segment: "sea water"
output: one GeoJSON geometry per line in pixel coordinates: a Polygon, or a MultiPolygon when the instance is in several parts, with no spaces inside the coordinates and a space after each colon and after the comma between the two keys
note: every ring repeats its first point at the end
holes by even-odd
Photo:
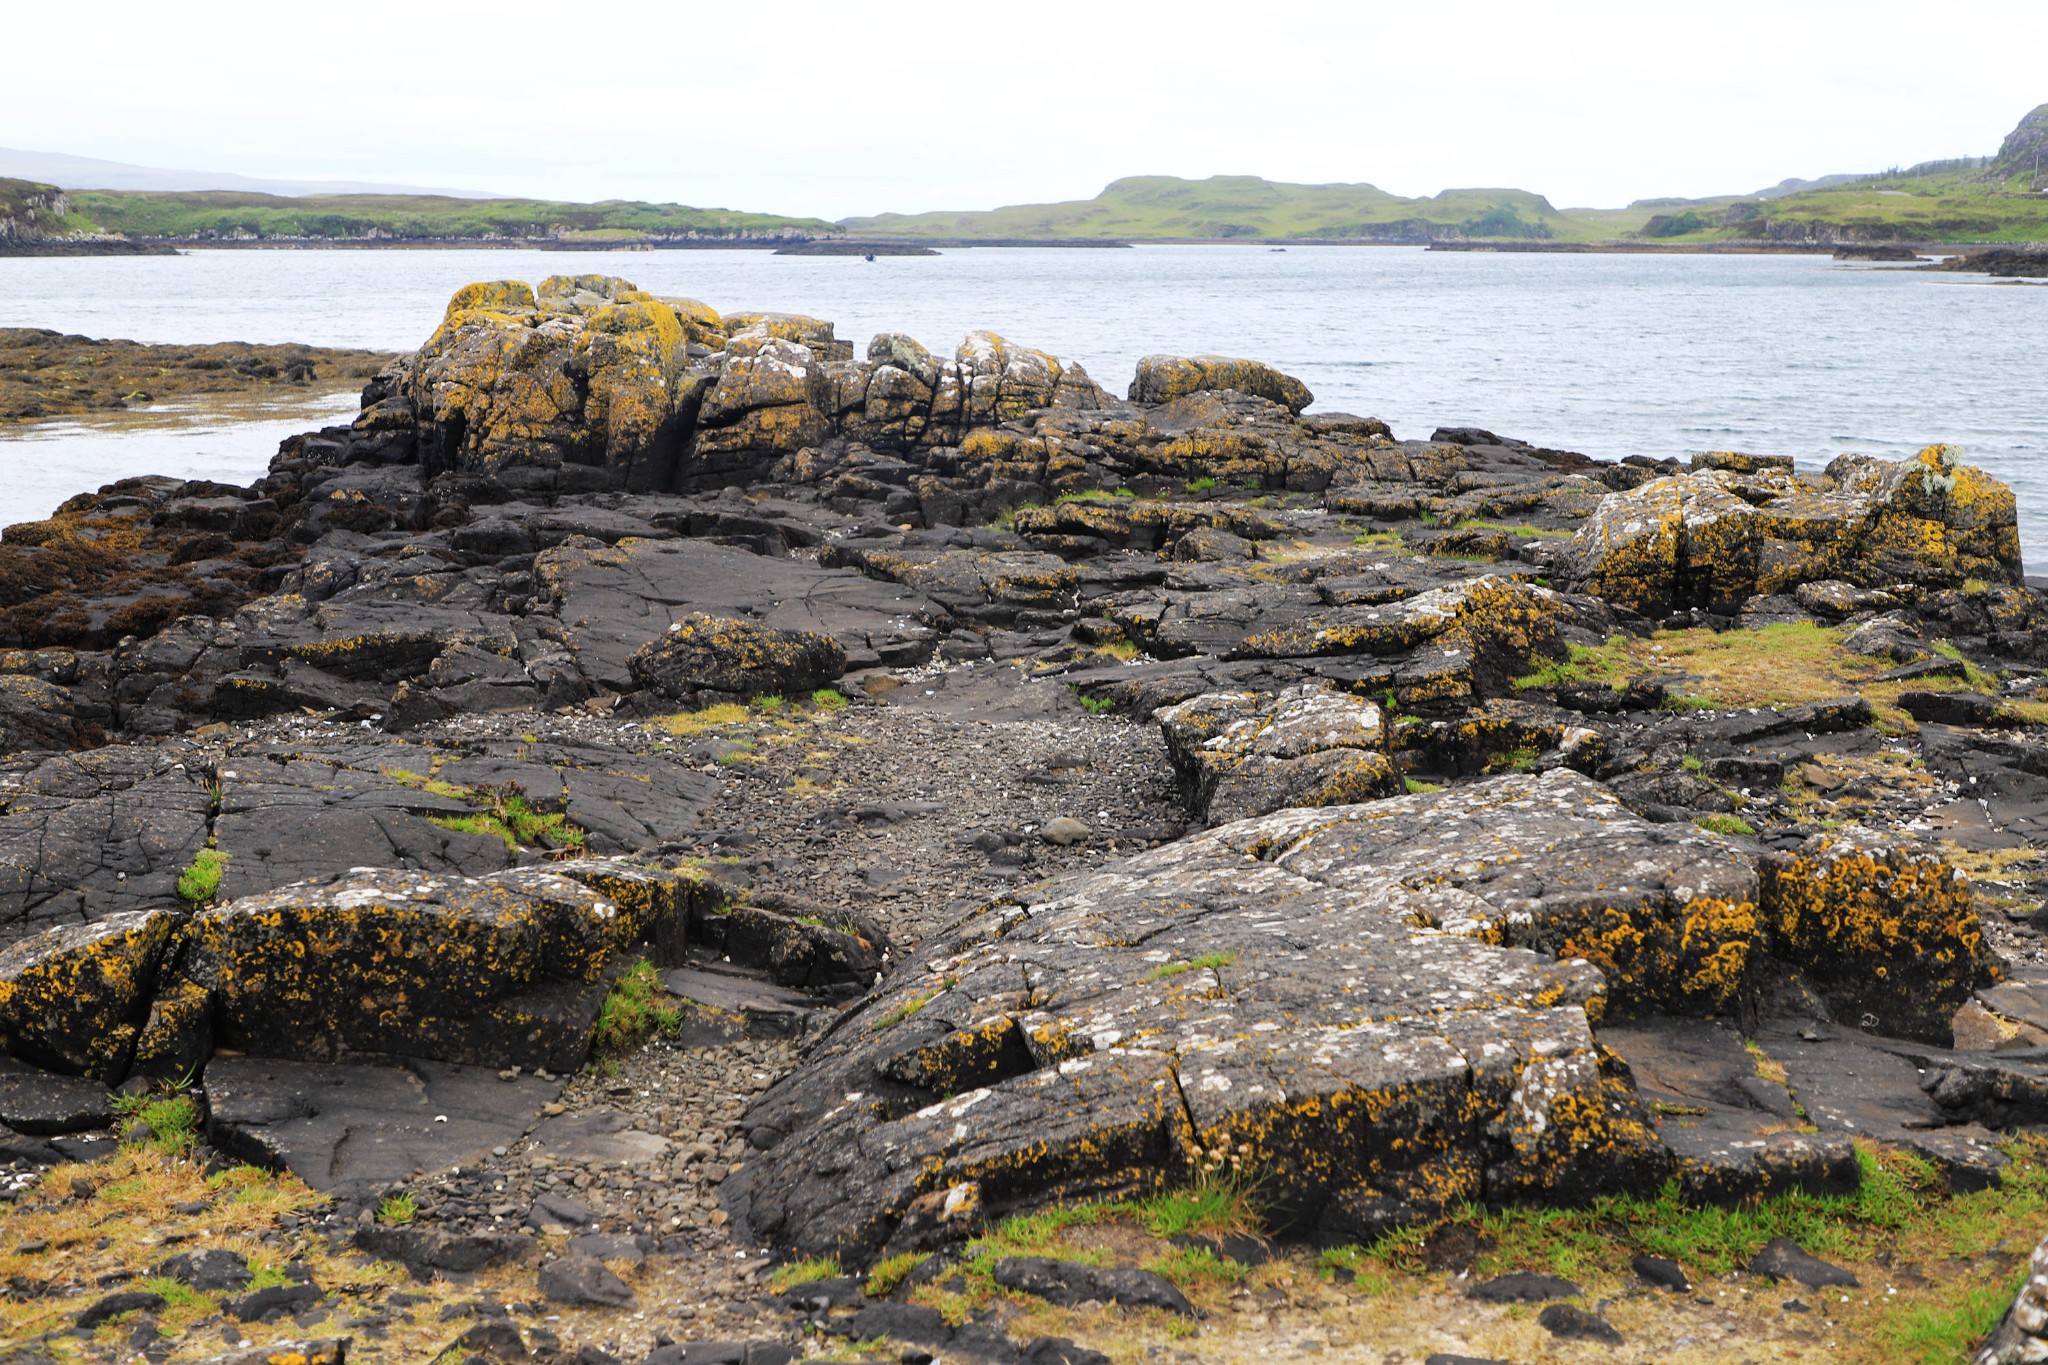
{"type": "MultiPolygon", "coordinates": [[[[0,258],[0,323],[154,342],[252,341],[409,350],[430,335],[451,293],[466,281],[595,272],[621,275],[656,293],[694,296],[721,310],[792,310],[831,319],[859,351],[876,331],[902,331],[947,354],[966,331],[984,328],[1084,365],[1104,386],[1121,393],[1143,354],[1214,352],[1262,359],[1306,381],[1320,410],[1380,416],[1403,438],[1427,437],[1437,426],[1469,426],[1605,458],[1729,449],[1789,455],[1813,467],[1844,451],[1896,457],[1945,440],[2016,488],[2029,564],[2048,565],[2048,289],[1807,256],[1435,253],[1413,248],[1242,246],[956,250],[931,257],[780,257],[764,251],[222,250],[133,258],[0,258]]],[[[66,494],[141,472],[246,480],[261,472],[283,434],[337,419],[347,400],[319,394],[327,406],[240,423],[84,419],[0,432],[0,524],[45,515],[66,494]]]]}

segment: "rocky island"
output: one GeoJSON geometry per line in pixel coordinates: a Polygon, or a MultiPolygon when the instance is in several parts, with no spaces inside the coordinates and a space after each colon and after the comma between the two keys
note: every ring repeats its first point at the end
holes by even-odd
{"type": "Polygon", "coordinates": [[[293,437],[250,487],[124,479],[0,540],[0,1157],[11,1163],[0,1220],[0,1359],[632,1361],[1304,1359],[1334,1351],[1423,1359],[1892,1359],[1929,1340],[1997,1362],[2040,1359],[2048,1293],[2048,1115],[2048,980],[2038,884],[2048,768],[2040,594],[2023,574],[2013,493],[1937,445],[1901,462],[1845,454],[1818,471],[1750,452],[1605,462],[1468,427],[1402,440],[1373,417],[1315,412],[1305,385],[1252,359],[1150,356],[1123,399],[1061,359],[982,331],[944,355],[895,333],[855,350],[820,318],[715,309],[589,275],[465,287],[433,336],[371,378],[353,423],[293,437]]]}

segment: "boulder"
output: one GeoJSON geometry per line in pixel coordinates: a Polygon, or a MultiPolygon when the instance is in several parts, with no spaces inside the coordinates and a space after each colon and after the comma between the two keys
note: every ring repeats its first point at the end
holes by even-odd
{"type": "Polygon", "coordinates": [[[747,621],[693,613],[670,626],[665,634],[641,647],[627,662],[634,682],[663,700],[694,703],[713,698],[743,698],[769,694],[802,697],[837,680],[846,669],[846,652],[837,641],[821,634],[774,629],[747,621]]]}
{"type": "Polygon", "coordinates": [[[574,1070],[587,1054],[612,955],[645,930],[608,898],[571,877],[529,868],[472,879],[360,868],[339,878],[293,885],[242,898],[196,916],[187,930],[182,974],[211,997],[213,1026],[220,1043],[259,1055],[326,1060],[357,1054],[422,1057],[481,1066],[574,1070]]]}
{"type": "Polygon", "coordinates": [[[124,1076],[148,1012],[158,973],[175,931],[177,916],[167,911],[119,912],[96,922],[53,929],[0,950],[0,1042],[9,1054],[65,1073],[85,1075],[109,1084],[124,1076]]]}
{"type": "Polygon", "coordinates": [[[1292,414],[1298,414],[1315,400],[1310,390],[1299,381],[1261,362],[1214,355],[1190,357],[1154,355],[1140,359],[1128,396],[1131,402],[1162,404],[1202,391],[1227,390],[1248,394],[1280,404],[1292,414]]]}
{"type": "Polygon", "coordinates": [[[1157,712],[1168,754],[1190,799],[1191,809],[1212,824],[1267,814],[1280,808],[1343,805],[1401,793],[1404,783],[1385,754],[1380,709],[1370,702],[1309,683],[1269,696],[1248,692],[1208,693],[1157,712]]]}

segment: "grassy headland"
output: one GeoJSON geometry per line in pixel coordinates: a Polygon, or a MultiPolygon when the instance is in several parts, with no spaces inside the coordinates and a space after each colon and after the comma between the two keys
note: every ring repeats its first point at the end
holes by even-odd
{"type": "Polygon", "coordinates": [[[43,238],[65,233],[116,234],[143,242],[212,243],[293,241],[341,244],[375,242],[535,242],[599,245],[728,238],[805,239],[839,234],[838,226],[820,219],[633,201],[610,201],[588,204],[519,199],[478,200],[428,195],[336,195],[289,197],[229,191],[153,192],[82,190],[65,192],[24,181],[0,179],[0,240],[6,239],[5,223],[33,224],[43,238]]]}
{"type": "MultiPolygon", "coordinates": [[[[1543,196],[1518,189],[1452,189],[1426,198],[1404,198],[1368,184],[1289,185],[1252,176],[1217,176],[1202,180],[1144,175],[1116,180],[1091,200],[1009,206],[988,211],[882,215],[842,220],[846,231],[861,236],[952,239],[1293,240],[1350,240],[1403,242],[1480,237],[1519,240],[1587,241],[1613,236],[1626,228],[1557,211],[1543,196]]],[[[1651,214],[1617,210],[1629,227],[1640,227],[1651,214]]]]}

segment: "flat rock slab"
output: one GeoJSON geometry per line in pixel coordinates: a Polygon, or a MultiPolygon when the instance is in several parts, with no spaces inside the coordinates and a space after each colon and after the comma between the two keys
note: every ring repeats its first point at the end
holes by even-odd
{"type": "Polygon", "coordinates": [[[672,1149],[670,1140],[632,1127],[634,1117],[622,1111],[602,1108],[555,1116],[543,1121],[533,1135],[534,1148],[582,1165],[643,1165],[664,1160],[672,1149]]]}
{"type": "Polygon", "coordinates": [[[845,649],[849,667],[914,664],[928,659],[939,636],[921,621],[943,619],[945,612],[920,593],[845,569],[827,569],[806,561],[759,556],[729,546],[683,540],[634,542],[600,549],[560,548],[541,553],[535,568],[555,611],[560,638],[591,685],[625,694],[638,686],[627,664],[634,652],[691,612],[748,619],[776,629],[811,632],[832,637],[845,649]]]}
{"type": "Polygon", "coordinates": [[[0,1125],[30,1136],[50,1136],[89,1131],[110,1126],[115,1121],[107,1086],[82,1078],[48,1073],[0,1058],[0,1125]]]}
{"type": "Polygon", "coordinates": [[[1281,1173],[1273,1195],[1284,1216],[1311,1217],[1338,1190],[1390,1178],[1447,1151],[1485,1152],[1491,1192],[1561,1193],[1658,1181],[1669,1164],[1629,1091],[1602,1076],[1584,1010],[1608,985],[1596,968],[1487,939],[1544,937],[1596,914],[1674,919],[1703,896],[1743,897],[1755,874],[1721,842],[1630,817],[1596,783],[1562,772],[1500,779],[1447,793],[1251,819],[988,907],[928,943],[749,1115],[756,1143],[776,1144],[725,1187],[761,1237],[809,1248],[873,1249],[917,1195],[974,1182],[994,1210],[1028,1203],[1052,1189],[1149,1187],[1191,1167],[1194,1147],[1247,1143],[1261,1167],[1281,1173]]]}
{"type": "Polygon", "coordinates": [[[153,748],[120,746],[65,756],[19,755],[0,764],[0,947],[58,925],[86,923],[116,913],[178,906],[177,879],[206,842],[211,799],[202,773],[188,771],[173,752],[153,748]]]}
{"type": "Polygon", "coordinates": [[[1598,1037],[1628,1064],[1639,1094],[1648,1104],[1660,1137],[1675,1154],[1675,1175],[1690,1201],[1729,1204],[1798,1188],[1814,1194],[1840,1194],[1854,1189],[1861,1176],[1850,1134],[1839,1130],[1821,1133],[1799,1132],[1795,1097],[1784,1082],[1759,1074],[1772,1063],[1749,1052],[1740,1036],[1724,1022],[1687,1019],[1646,1019],[1598,1028],[1598,1037]]]}
{"type": "Polygon", "coordinates": [[[275,1168],[283,1166],[318,1191],[372,1197],[417,1171],[472,1164],[498,1146],[517,1142],[540,1121],[544,1107],[558,1098],[564,1083],[523,1075],[508,1083],[492,1070],[425,1061],[384,1064],[335,1064],[216,1056],[207,1068],[208,1141],[236,1157],[275,1168]]]}

